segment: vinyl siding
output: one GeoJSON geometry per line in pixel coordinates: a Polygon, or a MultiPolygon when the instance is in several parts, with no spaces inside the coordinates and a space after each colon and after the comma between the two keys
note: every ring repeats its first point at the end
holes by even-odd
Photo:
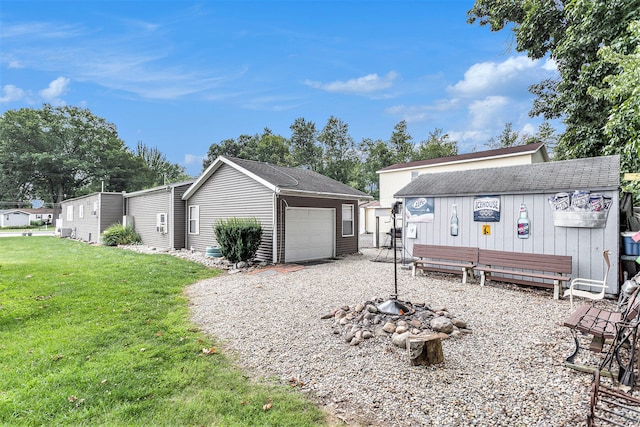
{"type": "Polygon", "coordinates": [[[174,187],[172,190],[173,194],[172,199],[172,208],[169,219],[173,232],[169,234],[172,236],[173,248],[176,249],[181,249],[185,247],[186,229],[187,221],[185,211],[186,202],[182,200],[182,196],[191,184],[174,187]]]}
{"type": "MultiPolygon", "coordinates": [[[[187,247],[199,251],[205,251],[207,246],[217,246],[213,226],[218,220],[235,217],[242,218],[255,217],[261,223],[263,231],[262,241],[256,256],[257,259],[271,262],[273,258],[273,192],[244,174],[225,164],[220,167],[187,201],[186,212],[189,206],[199,206],[199,234],[187,234],[187,247]]],[[[188,223],[187,216],[184,223],[188,223]]]]}
{"type": "Polygon", "coordinates": [[[335,234],[335,240],[336,244],[335,252],[336,256],[355,253],[359,251],[358,244],[358,232],[359,228],[358,221],[359,217],[358,212],[358,200],[345,200],[326,198],[319,198],[292,196],[280,196],[278,199],[278,233],[279,238],[278,243],[278,260],[283,260],[285,245],[284,239],[285,233],[286,207],[293,207],[324,208],[331,208],[335,210],[336,227],[335,234]],[[342,204],[351,204],[354,208],[354,236],[342,237],[342,204]]]}
{"type": "Polygon", "coordinates": [[[132,218],[134,227],[136,231],[141,237],[143,244],[161,249],[171,249],[170,239],[170,235],[173,228],[171,206],[171,194],[170,189],[137,195],[126,199],[127,208],[126,213],[128,218],[132,218]],[[157,213],[163,213],[167,214],[167,228],[166,233],[160,233],[157,229],[157,213]]]}
{"type": "Polygon", "coordinates": [[[72,229],[72,235],[76,238],[84,241],[97,243],[100,242],[100,235],[104,230],[110,226],[121,222],[123,213],[123,197],[122,193],[94,193],[89,195],[64,201],[61,203],[62,209],[62,227],[72,229]],[[70,222],[67,218],[67,206],[73,206],[73,218],[70,222]],[[97,210],[94,211],[94,207],[97,202],[97,210]],[[82,217],[79,216],[82,209],[82,217]]]}

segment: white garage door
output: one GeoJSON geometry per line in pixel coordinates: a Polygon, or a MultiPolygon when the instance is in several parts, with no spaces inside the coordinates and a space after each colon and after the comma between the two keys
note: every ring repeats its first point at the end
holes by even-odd
{"type": "Polygon", "coordinates": [[[285,224],[285,262],[292,262],[330,258],[334,256],[335,222],[335,209],[311,208],[287,208],[285,213],[286,217],[285,224]]]}

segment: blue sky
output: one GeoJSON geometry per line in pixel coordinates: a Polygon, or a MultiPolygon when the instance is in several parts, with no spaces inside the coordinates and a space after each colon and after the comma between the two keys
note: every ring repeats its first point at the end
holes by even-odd
{"type": "Polygon", "coordinates": [[[184,165],[190,174],[197,175],[210,145],[243,134],[260,134],[266,126],[279,135],[290,137],[290,126],[299,116],[314,122],[320,131],[332,115],[349,125],[349,133],[357,143],[364,138],[388,140],[396,124],[405,119],[416,144],[425,139],[434,128],[442,129],[458,142],[460,153],[486,149],[487,140],[501,132],[506,122],[512,122],[515,131],[534,133],[542,119],[527,117],[533,100],[527,86],[558,74],[552,61],[532,61],[515,50],[511,31],[492,33],[489,29],[466,23],[466,11],[474,5],[472,0],[372,1],[103,1],[25,1],[3,0],[0,7],[0,112],[22,108],[39,108],[45,103],[83,107],[116,125],[120,136],[132,149],[140,141],[165,153],[170,161],[184,165]]]}

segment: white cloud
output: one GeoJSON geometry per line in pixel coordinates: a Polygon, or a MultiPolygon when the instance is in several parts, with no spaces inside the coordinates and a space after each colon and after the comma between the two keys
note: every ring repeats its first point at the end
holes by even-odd
{"type": "Polygon", "coordinates": [[[197,165],[201,166],[205,156],[201,156],[190,154],[185,154],[184,160],[183,164],[188,166],[189,165],[197,165]]]}
{"type": "Polygon", "coordinates": [[[529,96],[527,89],[531,84],[536,83],[545,78],[553,77],[557,70],[553,61],[533,60],[525,56],[509,57],[502,63],[490,62],[483,62],[472,65],[464,74],[464,79],[447,89],[455,95],[463,97],[472,97],[501,94],[501,95],[518,93],[529,96]]]}
{"type": "Polygon", "coordinates": [[[337,81],[325,83],[307,80],[305,82],[308,86],[328,92],[339,93],[350,93],[363,95],[391,88],[394,81],[398,76],[397,72],[391,71],[385,76],[381,77],[376,73],[344,81],[337,81]]]}
{"type": "Polygon", "coordinates": [[[459,105],[458,99],[453,98],[451,99],[445,99],[437,100],[431,105],[409,105],[409,106],[402,104],[390,107],[384,110],[388,114],[399,116],[408,123],[415,122],[423,122],[428,120],[438,113],[456,109],[459,105]]]}
{"type": "Polygon", "coordinates": [[[0,103],[7,103],[20,100],[26,97],[26,93],[24,90],[13,85],[6,85],[2,87],[2,94],[0,97],[0,103]]]}
{"type": "Polygon", "coordinates": [[[501,96],[489,96],[481,100],[476,100],[469,105],[468,109],[472,119],[471,124],[471,129],[479,129],[496,126],[504,122],[502,119],[502,111],[508,106],[510,102],[508,98],[501,96]]]}
{"type": "Polygon", "coordinates": [[[39,91],[40,96],[46,101],[51,103],[55,105],[62,105],[66,102],[59,98],[67,92],[70,81],[70,79],[63,77],[59,77],[52,81],[46,89],[39,91]]]}
{"type": "Polygon", "coordinates": [[[533,135],[537,133],[537,129],[534,125],[530,123],[526,123],[522,128],[520,132],[520,134],[533,135]]]}

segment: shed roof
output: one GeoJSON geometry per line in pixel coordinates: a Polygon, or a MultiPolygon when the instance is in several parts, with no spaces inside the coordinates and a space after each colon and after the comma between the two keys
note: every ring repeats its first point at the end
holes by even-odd
{"type": "Polygon", "coordinates": [[[219,156],[203,173],[185,193],[183,199],[189,199],[203,183],[207,181],[212,174],[224,164],[228,165],[250,177],[273,191],[277,193],[292,194],[320,197],[332,197],[366,199],[372,199],[372,197],[347,185],[313,171],[299,168],[286,167],[273,165],[268,163],[231,157],[219,156]]]}
{"type": "Polygon", "coordinates": [[[583,189],[593,190],[618,189],[620,181],[620,156],[610,156],[538,163],[523,165],[461,171],[422,174],[396,193],[394,197],[464,195],[539,193],[566,191],[583,189]]]}
{"type": "Polygon", "coordinates": [[[544,143],[539,143],[527,144],[497,149],[468,153],[452,156],[394,164],[381,169],[376,172],[381,173],[391,172],[401,170],[420,168],[427,166],[440,165],[450,163],[466,163],[474,161],[492,159],[527,154],[533,154],[540,150],[546,162],[548,158],[544,143]]]}

